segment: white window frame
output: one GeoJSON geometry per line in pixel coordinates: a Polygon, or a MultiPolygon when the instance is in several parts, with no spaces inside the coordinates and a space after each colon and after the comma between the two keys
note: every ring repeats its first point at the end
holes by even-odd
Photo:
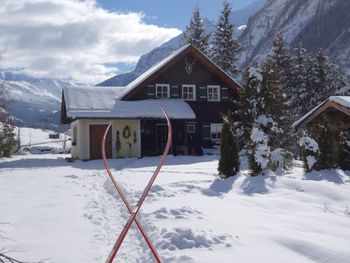
{"type": "Polygon", "coordinates": [[[216,85],[208,85],[207,88],[207,100],[210,101],[215,102],[219,102],[220,100],[220,86],[216,85]],[[211,89],[216,89],[217,91],[217,99],[210,98],[212,97],[208,95],[211,94],[213,94],[208,91],[211,89]]]}
{"type": "MultiPolygon", "coordinates": [[[[183,100],[190,101],[196,101],[196,85],[190,84],[183,84],[182,87],[182,96],[183,100]],[[193,98],[191,99],[187,97],[186,99],[184,96],[184,88],[193,88],[193,98]]],[[[187,92],[187,95],[191,93],[189,92],[187,92]]]]}
{"type": "Polygon", "coordinates": [[[211,141],[216,142],[214,143],[220,144],[221,137],[221,133],[222,129],[223,123],[210,123],[210,137],[211,141]],[[212,136],[215,134],[215,137],[212,136]],[[219,135],[220,133],[220,136],[217,135],[219,135]]]}
{"type": "Polygon", "coordinates": [[[156,84],[155,90],[156,96],[156,98],[170,98],[170,84],[156,84]],[[158,87],[161,87],[162,88],[162,92],[161,90],[162,95],[161,97],[159,96],[158,95],[158,87]],[[167,89],[167,95],[168,96],[164,97],[164,92],[163,88],[166,87],[167,89]]]}
{"type": "Polygon", "coordinates": [[[187,133],[196,133],[196,124],[194,123],[187,123],[187,128],[186,126],[187,133]],[[188,128],[191,127],[192,127],[192,129],[188,128]]]}

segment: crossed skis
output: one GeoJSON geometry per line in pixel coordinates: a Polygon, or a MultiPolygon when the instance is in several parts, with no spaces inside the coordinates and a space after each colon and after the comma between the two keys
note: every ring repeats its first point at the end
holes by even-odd
{"type": "Polygon", "coordinates": [[[171,145],[172,131],[171,123],[167,114],[161,105],[161,109],[166,119],[168,127],[168,134],[167,143],[161,159],[149,182],[145,188],[134,210],[133,211],[120,187],[113,176],[106,158],[105,149],[105,143],[108,131],[111,127],[112,123],[109,124],[104,134],[102,141],[102,156],[104,165],[107,172],[114,186],[130,214],[130,217],[119,236],[110,253],[105,263],[112,263],[118,252],[133,222],[136,224],[142,235],[149,247],[156,261],[159,263],[161,262],[160,258],[154,246],[145,232],[137,218],[138,213],[155,180],[159,173],[159,172],[165,161],[171,145]]]}

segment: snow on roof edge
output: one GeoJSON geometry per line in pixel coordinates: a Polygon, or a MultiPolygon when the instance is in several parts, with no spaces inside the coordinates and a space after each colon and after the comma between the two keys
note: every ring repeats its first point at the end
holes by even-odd
{"type": "Polygon", "coordinates": [[[121,118],[119,119],[128,118],[165,118],[160,108],[162,105],[166,111],[171,119],[194,119],[196,118],[195,114],[190,106],[184,100],[180,99],[148,99],[146,100],[130,101],[116,100],[114,105],[109,108],[77,108],[73,109],[71,108],[67,110],[67,116],[73,118],[121,118]]]}
{"type": "Polygon", "coordinates": [[[131,91],[144,80],[148,77],[155,73],[158,70],[179,54],[184,50],[190,46],[190,44],[186,44],[175,51],[163,59],[147,70],[126,86],[127,87],[121,95],[120,98],[122,98],[126,95],[131,91]]]}
{"type": "Polygon", "coordinates": [[[126,88],[119,98],[123,98],[125,96],[143,81],[147,78],[153,74],[158,70],[165,65],[179,54],[190,46],[194,47],[197,51],[214,65],[224,74],[238,86],[242,88],[238,81],[228,74],[215,63],[205,54],[191,44],[186,44],[181,47],[177,50],[173,52],[162,60],[143,73],[138,77],[127,85],[126,88]]]}
{"type": "Polygon", "coordinates": [[[350,96],[330,96],[329,98],[318,105],[311,110],[296,121],[292,124],[293,129],[294,128],[297,126],[311,115],[319,108],[329,101],[333,101],[345,107],[350,109],[350,96]]]}

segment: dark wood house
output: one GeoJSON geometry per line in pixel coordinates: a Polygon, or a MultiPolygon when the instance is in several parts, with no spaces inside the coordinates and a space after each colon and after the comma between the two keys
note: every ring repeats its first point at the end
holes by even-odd
{"type": "Polygon", "coordinates": [[[239,84],[229,76],[197,49],[189,44],[181,48],[154,66],[125,87],[66,87],[63,92],[61,123],[71,123],[74,148],[72,152],[73,157],[84,159],[93,159],[101,157],[98,142],[102,139],[99,131],[104,129],[108,121],[112,120],[113,126],[110,137],[110,157],[144,156],[161,154],[165,146],[167,131],[166,122],[161,114],[160,105],[163,105],[168,112],[173,125],[173,135],[172,154],[201,154],[201,147],[213,143],[219,143],[222,124],[221,114],[226,112],[233,107],[232,100],[237,98],[241,88],[239,84]]]}

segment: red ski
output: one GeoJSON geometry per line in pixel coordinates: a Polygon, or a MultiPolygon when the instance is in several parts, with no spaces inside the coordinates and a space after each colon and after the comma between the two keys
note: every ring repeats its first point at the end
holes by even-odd
{"type": "Polygon", "coordinates": [[[107,135],[108,131],[112,124],[110,123],[106,129],[102,142],[102,156],[105,168],[113,184],[126,207],[131,215],[115,244],[106,261],[106,263],[112,263],[118,252],[133,222],[135,222],[137,226],[149,247],[153,255],[157,262],[161,262],[160,258],[154,246],[153,245],[137,219],[137,216],[143,203],[151,188],[159,173],[159,172],[165,161],[170,149],[172,136],[172,129],[170,121],[168,116],[165,110],[161,106],[161,109],[167,121],[168,129],[168,134],[167,143],[161,159],[158,165],[149,182],[143,192],[140,199],[137,204],[133,212],[124,194],[112,174],[108,163],[106,158],[105,149],[105,142],[107,135]]]}

